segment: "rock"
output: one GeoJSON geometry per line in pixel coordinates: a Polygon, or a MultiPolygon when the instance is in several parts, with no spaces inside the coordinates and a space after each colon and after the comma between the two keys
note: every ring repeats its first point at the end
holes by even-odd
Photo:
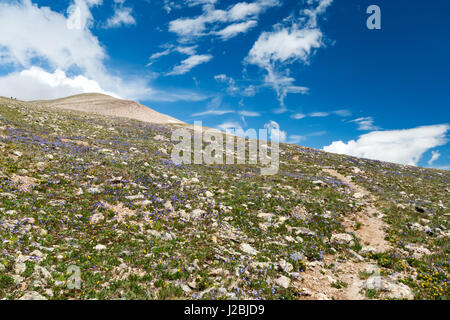
{"type": "Polygon", "coordinates": [[[361,255],[370,255],[370,254],[374,255],[375,254],[380,253],[380,249],[379,251],[377,248],[369,246],[365,246],[359,251],[361,255]]]}
{"type": "Polygon", "coordinates": [[[15,273],[20,275],[21,274],[26,271],[26,264],[22,262],[17,262],[15,265],[14,269],[15,273]]]}
{"type": "Polygon", "coordinates": [[[22,155],[23,154],[19,151],[13,151],[13,154],[17,156],[17,157],[21,157],[22,155]]]}
{"type": "Polygon", "coordinates": [[[101,188],[96,187],[92,187],[88,189],[87,192],[93,194],[97,194],[102,192],[101,188]]]}
{"type": "Polygon", "coordinates": [[[280,259],[279,265],[284,272],[289,273],[293,270],[293,265],[285,260],[283,258],[281,261],[280,259]]]}
{"type": "Polygon", "coordinates": [[[191,212],[191,217],[195,219],[200,218],[205,211],[201,209],[196,209],[191,212]]]}
{"type": "Polygon", "coordinates": [[[240,249],[245,253],[252,255],[256,255],[258,253],[256,249],[253,248],[253,247],[246,243],[242,243],[240,246],[240,249]]]}
{"type": "Polygon", "coordinates": [[[281,276],[275,280],[275,283],[281,287],[286,288],[288,288],[291,282],[291,281],[288,277],[284,276],[281,276]]]}
{"type": "Polygon", "coordinates": [[[93,223],[96,224],[103,220],[104,218],[103,214],[101,213],[97,213],[93,215],[90,220],[92,224],[93,223]]]}
{"type": "Polygon", "coordinates": [[[300,261],[298,260],[302,261],[306,260],[305,256],[301,253],[300,252],[296,252],[290,255],[291,259],[295,261],[300,261]]]}
{"type": "Polygon", "coordinates": [[[93,248],[97,250],[102,250],[106,249],[106,246],[102,244],[98,244],[93,248]]]}
{"type": "Polygon", "coordinates": [[[326,294],[322,293],[316,293],[314,296],[315,299],[318,300],[331,300],[331,298],[329,298],[326,294]]]}
{"type": "Polygon", "coordinates": [[[372,290],[376,290],[384,295],[389,298],[396,299],[413,299],[414,296],[410,288],[404,284],[395,281],[387,277],[379,276],[370,276],[365,282],[362,289],[372,290]]]}
{"type": "Polygon", "coordinates": [[[303,227],[298,227],[295,232],[297,235],[301,234],[299,235],[316,236],[316,233],[315,232],[303,227]]]}
{"type": "Polygon", "coordinates": [[[355,258],[359,261],[361,261],[361,262],[365,260],[363,257],[354,251],[350,249],[347,251],[355,258]]]}
{"type": "Polygon", "coordinates": [[[290,213],[291,216],[296,219],[306,219],[310,217],[310,215],[302,205],[298,205],[292,209],[290,213]]]}
{"type": "Polygon", "coordinates": [[[22,276],[17,275],[13,275],[11,276],[13,280],[15,285],[18,285],[22,283],[24,279],[22,276]]]}
{"type": "Polygon", "coordinates": [[[167,138],[161,135],[157,135],[153,137],[154,140],[161,141],[166,141],[167,139],[167,138]]]}
{"type": "Polygon", "coordinates": [[[331,243],[336,244],[346,244],[351,246],[355,244],[354,243],[352,235],[346,233],[342,233],[340,234],[336,234],[332,235],[331,240],[330,238],[331,243]]]}
{"type": "Polygon", "coordinates": [[[353,197],[356,199],[360,199],[364,197],[365,196],[364,193],[360,192],[357,192],[353,194],[353,197]]]}
{"type": "Polygon", "coordinates": [[[425,211],[425,209],[421,207],[417,206],[415,206],[415,210],[420,213],[424,213],[425,211]]]}
{"type": "Polygon", "coordinates": [[[188,285],[184,284],[181,285],[182,290],[186,293],[188,293],[192,292],[192,290],[188,285]]]}
{"type": "Polygon", "coordinates": [[[257,214],[257,217],[265,220],[269,222],[271,222],[275,216],[275,215],[271,213],[261,212],[257,214]]]}
{"type": "Polygon", "coordinates": [[[206,191],[205,194],[206,197],[209,198],[213,197],[214,196],[212,192],[208,191],[206,191]]]}
{"type": "Polygon", "coordinates": [[[420,258],[425,255],[431,255],[432,253],[430,250],[424,247],[423,247],[410,244],[404,247],[412,251],[414,255],[415,256],[419,258],[420,258]]]}
{"type": "Polygon", "coordinates": [[[32,291],[24,294],[19,300],[47,300],[47,298],[46,298],[40,294],[34,291],[32,291]]]}
{"type": "Polygon", "coordinates": [[[173,207],[171,202],[169,200],[167,201],[166,201],[164,205],[165,209],[170,210],[168,211],[173,211],[173,207]]]}

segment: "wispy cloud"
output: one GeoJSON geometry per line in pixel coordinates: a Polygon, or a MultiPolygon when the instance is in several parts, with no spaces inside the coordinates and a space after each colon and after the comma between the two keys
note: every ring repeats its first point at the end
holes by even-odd
{"type": "Polygon", "coordinates": [[[433,151],[435,150],[431,151],[432,155],[428,162],[428,166],[429,165],[431,166],[435,161],[439,159],[441,155],[439,151],[433,151]]]}
{"type": "Polygon", "coordinates": [[[374,125],[374,119],[371,117],[363,117],[352,120],[349,121],[355,123],[358,125],[358,130],[365,131],[376,130],[380,128],[374,125]]]}
{"type": "Polygon", "coordinates": [[[175,66],[170,72],[166,73],[166,75],[179,75],[187,73],[196,66],[205,63],[209,62],[213,57],[212,55],[192,55],[186,59],[181,62],[180,64],[175,66]]]}

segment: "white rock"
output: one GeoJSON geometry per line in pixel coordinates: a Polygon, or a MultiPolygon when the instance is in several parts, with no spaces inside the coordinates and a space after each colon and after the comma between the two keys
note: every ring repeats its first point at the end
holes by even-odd
{"type": "Polygon", "coordinates": [[[386,296],[393,299],[413,299],[414,296],[410,288],[404,284],[395,281],[389,278],[380,276],[370,276],[365,282],[362,289],[372,290],[376,290],[383,293],[386,296]]]}
{"type": "Polygon", "coordinates": [[[94,214],[91,218],[90,221],[95,224],[98,223],[104,219],[104,217],[102,213],[98,213],[94,214]]]}
{"type": "Polygon", "coordinates": [[[32,291],[24,294],[19,300],[47,300],[47,298],[46,298],[40,294],[34,291],[32,291]]]}
{"type": "Polygon", "coordinates": [[[293,269],[293,265],[285,260],[283,259],[281,260],[280,260],[279,264],[282,270],[286,272],[287,273],[291,272],[293,269]]]}
{"type": "Polygon", "coordinates": [[[352,235],[346,233],[342,233],[340,234],[336,234],[332,235],[331,240],[330,238],[331,243],[340,244],[347,244],[351,245],[353,241],[353,239],[352,235]]]}
{"type": "Polygon", "coordinates": [[[209,198],[213,197],[213,193],[209,191],[206,191],[205,194],[205,196],[209,198]]]}
{"type": "Polygon", "coordinates": [[[26,271],[26,264],[22,262],[17,262],[15,265],[14,270],[16,274],[21,274],[26,271]]]}
{"type": "Polygon", "coordinates": [[[275,280],[275,283],[281,287],[286,288],[288,288],[290,284],[291,280],[287,277],[285,276],[281,276],[275,280]]]}
{"type": "Polygon", "coordinates": [[[240,248],[242,251],[248,254],[252,255],[256,255],[258,253],[256,249],[253,248],[253,247],[246,243],[241,243],[240,248]]]}
{"type": "Polygon", "coordinates": [[[102,244],[98,244],[93,248],[97,250],[102,250],[106,249],[106,246],[102,244]]]}

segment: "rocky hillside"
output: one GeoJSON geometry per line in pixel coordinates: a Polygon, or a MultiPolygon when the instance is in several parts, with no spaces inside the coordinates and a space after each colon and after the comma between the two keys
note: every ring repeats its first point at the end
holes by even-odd
{"type": "Polygon", "coordinates": [[[320,299],[445,299],[449,293],[449,260],[450,172],[397,165],[333,154],[289,144],[281,145],[279,174],[263,177],[255,165],[176,165],[171,160],[171,124],[159,124],[60,109],[39,104],[0,99],[0,299],[320,299]]]}

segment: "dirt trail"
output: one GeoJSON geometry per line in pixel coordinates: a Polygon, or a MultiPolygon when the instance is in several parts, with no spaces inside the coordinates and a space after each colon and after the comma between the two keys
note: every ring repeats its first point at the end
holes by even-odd
{"type": "MultiPolygon", "coordinates": [[[[330,298],[350,300],[361,300],[366,298],[360,292],[365,280],[360,279],[359,274],[371,268],[376,268],[376,265],[365,261],[360,261],[355,257],[349,256],[343,263],[337,263],[334,255],[324,256],[323,263],[329,265],[333,263],[337,266],[333,271],[319,267],[310,268],[306,271],[302,285],[313,292],[309,298],[314,299],[330,298]],[[330,286],[338,280],[345,282],[348,286],[339,289],[330,286]]],[[[346,231],[354,233],[363,246],[373,247],[377,251],[385,251],[389,249],[390,245],[385,239],[385,230],[386,226],[381,218],[381,214],[375,206],[376,197],[364,188],[356,184],[349,178],[332,169],[323,169],[323,172],[340,180],[349,185],[353,192],[353,196],[362,204],[362,210],[350,216],[344,218],[344,224],[346,231]],[[354,227],[358,224],[358,228],[354,227]]]]}

